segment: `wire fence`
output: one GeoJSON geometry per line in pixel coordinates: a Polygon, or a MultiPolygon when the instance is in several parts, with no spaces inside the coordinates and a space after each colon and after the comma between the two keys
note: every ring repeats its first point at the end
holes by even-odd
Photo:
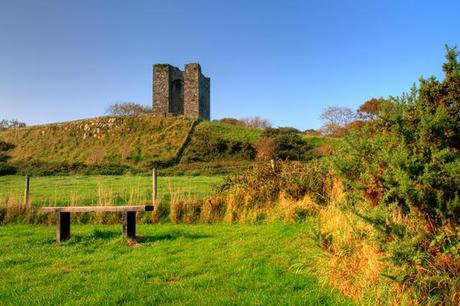
{"type": "MultiPolygon", "coordinates": [[[[33,207],[50,206],[95,205],[136,205],[152,203],[153,195],[153,187],[152,176],[71,176],[49,177],[31,177],[29,186],[25,189],[25,178],[20,176],[0,177],[0,208],[13,204],[29,204],[33,207]],[[29,198],[26,200],[26,193],[29,198]]],[[[172,196],[197,199],[202,199],[212,195],[218,185],[224,180],[223,176],[182,176],[159,176],[157,187],[158,200],[168,202],[172,196]]],[[[255,161],[251,163],[217,166],[230,173],[241,173],[267,162],[255,161]]]]}
{"type": "MultiPolygon", "coordinates": [[[[94,205],[135,205],[152,203],[153,187],[152,178],[148,176],[93,177],[89,176],[75,177],[34,177],[30,178],[29,195],[30,202],[33,207],[48,206],[94,205]]],[[[159,177],[157,191],[159,200],[168,201],[172,195],[176,196],[199,199],[210,195],[218,184],[222,181],[222,177],[187,177],[159,177]]],[[[0,206],[22,203],[26,194],[24,177],[9,177],[0,182],[0,206]]]]}

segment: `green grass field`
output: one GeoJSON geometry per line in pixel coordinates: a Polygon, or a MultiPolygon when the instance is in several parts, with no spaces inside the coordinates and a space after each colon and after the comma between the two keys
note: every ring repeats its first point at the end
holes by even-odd
{"type": "Polygon", "coordinates": [[[315,256],[319,256],[320,251],[310,238],[311,232],[308,224],[286,225],[138,225],[138,233],[143,235],[135,245],[121,238],[121,225],[72,225],[72,239],[60,245],[54,243],[54,227],[23,225],[12,225],[0,226],[0,305],[54,305],[58,304],[91,305],[125,304],[168,305],[339,305],[352,303],[330,288],[319,285],[314,277],[303,272],[298,273],[294,267],[300,262],[314,263],[315,256]]]}
{"type": "MultiPolygon", "coordinates": [[[[36,207],[47,205],[67,205],[74,204],[85,205],[110,204],[114,205],[131,204],[142,204],[151,203],[152,185],[152,178],[148,176],[53,176],[51,177],[32,177],[30,183],[32,205],[36,207]]],[[[158,198],[168,201],[171,192],[187,197],[201,199],[213,193],[215,186],[222,182],[223,178],[219,176],[178,176],[174,177],[158,177],[158,198]]],[[[0,176],[0,205],[5,204],[8,198],[12,197],[18,201],[22,201],[24,190],[24,176],[0,176]]]]}

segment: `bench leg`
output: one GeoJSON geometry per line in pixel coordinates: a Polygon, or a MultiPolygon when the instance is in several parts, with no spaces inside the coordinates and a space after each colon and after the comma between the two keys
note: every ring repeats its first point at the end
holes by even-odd
{"type": "Polygon", "coordinates": [[[134,211],[126,211],[128,212],[123,212],[123,236],[133,239],[137,238],[136,237],[136,212],[134,211]]]}
{"type": "Polygon", "coordinates": [[[58,212],[57,214],[56,227],[56,242],[59,242],[67,240],[70,238],[70,212],[58,212]]]}

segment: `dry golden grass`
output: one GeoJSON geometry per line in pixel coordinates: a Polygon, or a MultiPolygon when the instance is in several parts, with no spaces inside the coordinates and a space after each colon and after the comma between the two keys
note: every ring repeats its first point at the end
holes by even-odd
{"type": "Polygon", "coordinates": [[[241,204],[244,200],[241,196],[240,194],[229,194],[226,198],[225,204],[226,206],[226,210],[225,214],[224,219],[225,222],[230,224],[234,223],[238,223],[242,218],[242,206],[241,204]]]}
{"type": "Polygon", "coordinates": [[[18,215],[24,215],[26,212],[26,208],[22,201],[12,197],[8,197],[5,202],[6,206],[4,221],[7,222],[14,220],[18,215]]]}
{"type": "Polygon", "coordinates": [[[317,204],[312,200],[310,196],[306,195],[302,200],[298,201],[293,201],[287,197],[283,194],[282,194],[279,201],[279,215],[281,215],[283,222],[288,223],[294,223],[298,222],[306,217],[318,214],[321,210],[321,206],[317,204]]]}
{"type": "Polygon", "coordinates": [[[320,266],[324,267],[323,272],[332,284],[347,296],[359,301],[363,299],[363,293],[369,289],[377,286],[380,280],[381,273],[385,267],[381,259],[383,255],[375,245],[368,238],[373,235],[374,230],[371,225],[357,218],[349,212],[340,209],[338,206],[332,204],[322,209],[319,213],[320,231],[322,246],[327,252],[327,256],[321,260],[322,262],[320,266]]]}
{"type": "Polygon", "coordinates": [[[155,204],[154,202],[154,209],[151,215],[151,223],[156,224],[160,222],[161,216],[167,213],[168,208],[162,200],[157,200],[155,204]]]}
{"type": "Polygon", "coordinates": [[[170,193],[169,217],[171,222],[175,224],[180,223],[196,223],[200,219],[201,209],[203,201],[195,198],[191,191],[187,193],[174,191],[175,190],[171,183],[169,186],[170,190],[169,195],[170,193]]]}

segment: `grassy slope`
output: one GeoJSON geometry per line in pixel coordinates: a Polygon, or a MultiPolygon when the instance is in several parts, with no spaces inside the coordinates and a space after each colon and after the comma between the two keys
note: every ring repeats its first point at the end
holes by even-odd
{"type": "Polygon", "coordinates": [[[183,162],[189,162],[190,160],[201,159],[208,162],[215,162],[223,159],[228,160],[238,160],[242,161],[246,159],[241,152],[235,152],[232,154],[216,154],[216,152],[209,152],[212,150],[212,146],[218,141],[229,143],[233,143],[237,142],[254,144],[262,133],[261,129],[243,127],[216,122],[205,121],[199,124],[196,128],[191,141],[187,148],[185,150],[182,159],[183,162]]]}
{"type": "Polygon", "coordinates": [[[245,142],[253,143],[259,138],[262,133],[262,130],[253,128],[243,127],[216,122],[205,121],[198,125],[195,134],[208,134],[215,139],[219,138],[225,140],[245,142]]]}
{"type": "Polygon", "coordinates": [[[0,133],[0,139],[13,144],[17,146],[10,154],[13,162],[38,160],[43,162],[60,163],[60,162],[94,164],[100,163],[104,164],[111,163],[132,166],[143,164],[154,161],[162,161],[174,158],[178,149],[182,144],[193,120],[185,117],[169,117],[165,118],[149,116],[132,116],[128,117],[104,117],[78,121],[8,130],[0,133]]]}
{"type": "Polygon", "coordinates": [[[311,145],[316,148],[318,147],[327,145],[333,147],[337,146],[342,140],[343,139],[331,137],[315,136],[310,136],[302,135],[302,138],[306,141],[311,145]]]}
{"type": "MultiPolygon", "coordinates": [[[[60,123],[9,130],[0,132],[0,139],[17,146],[7,155],[11,155],[11,164],[19,164],[21,169],[31,166],[41,168],[40,163],[50,164],[50,169],[59,168],[60,164],[65,163],[69,164],[80,163],[87,165],[119,165],[146,171],[152,167],[156,162],[167,162],[175,159],[177,153],[190,129],[193,119],[184,117],[157,117],[146,115],[142,116],[116,117],[103,117],[71,122],[60,123]],[[34,161],[39,161],[38,165],[34,166],[34,161]]],[[[237,126],[216,122],[203,121],[197,125],[189,142],[183,153],[181,163],[169,169],[169,174],[184,173],[223,173],[246,167],[249,161],[247,150],[237,151],[227,150],[224,154],[216,153],[215,145],[218,141],[226,143],[231,147],[237,143],[244,147],[244,144],[254,144],[260,137],[263,131],[258,129],[237,126]]],[[[314,147],[334,143],[334,139],[303,136],[314,147]]]]}
{"type": "Polygon", "coordinates": [[[85,305],[120,304],[221,305],[317,305],[351,304],[333,290],[319,286],[314,277],[304,274],[296,274],[292,265],[301,260],[313,260],[318,250],[308,237],[310,230],[307,224],[289,225],[276,224],[259,226],[221,225],[161,225],[139,226],[138,232],[145,235],[138,245],[129,247],[120,236],[120,226],[73,226],[73,239],[61,245],[53,244],[54,227],[9,225],[0,229],[0,305],[78,304],[85,305]]]}
{"type": "MultiPolygon", "coordinates": [[[[30,183],[31,200],[34,206],[53,205],[69,205],[71,201],[83,205],[93,205],[98,202],[98,198],[111,199],[117,204],[124,204],[132,202],[138,202],[135,204],[148,203],[151,201],[151,193],[152,183],[151,176],[53,176],[51,177],[32,177],[30,183]]],[[[192,195],[197,198],[203,198],[209,195],[213,192],[214,186],[222,182],[222,177],[216,176],[193,176],[191,177],[183,176],[177,177],[158,177],[158,195],[159,199],[166,197],[171,192],[178,194],[192,195]]],[[[0,206],[4,205],[7,197],[12,197],[20,201],[23,197],[24,177],[20,176],[0,176],[0,206]]]]}

